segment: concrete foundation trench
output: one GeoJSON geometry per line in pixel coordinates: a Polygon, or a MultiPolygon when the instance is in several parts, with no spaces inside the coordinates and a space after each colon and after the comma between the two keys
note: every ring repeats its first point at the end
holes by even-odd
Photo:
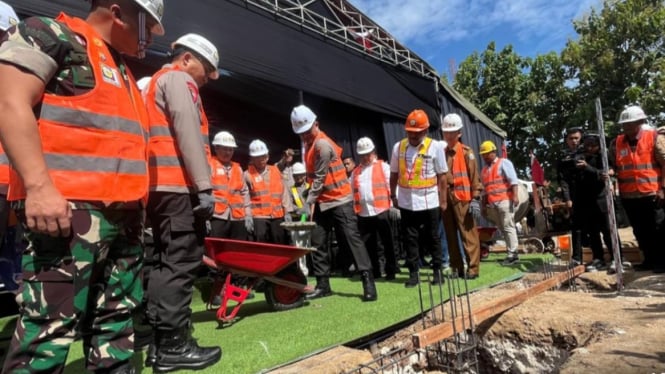
{"type": "Polygon", "coordinates": [[[612,367],[611,372],[633,373],[660,372],[665,368],[665,356],[657,351],[665,344],[662,322],[665,318],[665,276],[640,278],[628,272],[625,283],[638,283],[617,294],[612,276],[605,273],[584,273],[581,268],[576,270],[553,271],[545,269],[543,273],[529,274],[522,279],[475,293],[456,297],[451,301],[426,311],[418,321],[359,347],[339,346],[314,356],[271,371],[275,373],[500,373],[550,373],[603,372],[612,367]],[[649,356],[649,346],[655,351],[649,356]]]}

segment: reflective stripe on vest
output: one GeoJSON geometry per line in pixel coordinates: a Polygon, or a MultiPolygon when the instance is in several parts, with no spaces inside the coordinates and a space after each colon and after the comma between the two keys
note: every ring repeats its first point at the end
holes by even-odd
{"type": "Polygon", "coordinates": [[[408,144],[408,139],[403,139],[400,143],[398,157],[398,176],[399,174],[398,182],[399,186],[404,188],[417,189],[429,188],[437,185],[437,177],[435,176],[428,178],[423,177],[423,171],[424,157],[427,153],[432,142],[432,138],[426,137],[423,144],[419,146],[418,152],[414,160],[411,170],[407,168],[406,151],[408,144]]]}
{"type": "MultiPolygon", "coordinates": [[[[38,120],[43,152],[51,179],[63,197],[70,200],[115,202],[136,201],[146,197],[148,184],[146,141],[148,128],[148,116],[135,80],[124,65],[116,63],[111,52],[97,32],[83,20],[60,14],[56,19],[63,28],[68,28],[86,41],[87,55],[95,78],[95,87],[84,95],[72,96],[60,96],[48,93],[43,94],[38,120]]],[[[23,183],[13,170],[10,177],[10,189],[8,199],[17,200],[25,198],[23,183]]]]}
{"type": "MultiPolygon", "coordinates": [[[[183,159],[167,117],[162,111],[157,104],[156,98],[157,84],[160,77],[167,73],[180,70],[176,65],[163,68],[153,75],[148,86],[145,98],[150,120],[149,143],[148,147],[149,155],[150,190],[162,187],[181,187],[191,189],[193,183],[185,169],[183,159]]],[[[208,121],[202,106],[200,104],[199,113],[201,122],[200,127],[200,132],[207,158],[211,158],[208,135],[209,127],[208,121]]]]}
{"type": "Polygon", "coordinates": [[[213,191],[213,195],[215,199],[215,214],[220,215],[224,214],[230,206],[231,212],[231,218],[237,220],[245,218],[244,197],[242,194],[243,185],[243,179],[242,170],[239,164],[235,162],[231,162],[230,172],[228,174],[225,166],[215,157],[210,158],[213,191]]]}
{"type": "MultiPolygon", "coordinates": [[[[370,167],[372,168],[371,173],[372,205],[377,211],[381,212],[390,209],[391,202],[390,195],[390,188],[382,167],[383,161],[376,159],[370,167]]],[[[357,215],[361,212],[360,197],[360,173],[368,167],[361,165],[354,169],[353,174],[353,182],[354,210],[357,215]]]]}
{"type": "Polygon", "coordinates": [[[463,147],[461,143],[458,142],[454,147],[455,154],[453,158],[452,168],[453,186],[453,194],[459,201],[466,202],[471,201],[472,196],[471,189],[471,185],[463,147]]]}
{"type": "Polygon", "coordinates": [[[268,181],[266,181],[253,165],[249,165],[248,172],[251,185],[250,190],[250,198],[252,213],[253,217],[263,217],[280,218],[284,216],[283,202],[282,198],[284,191],[284,186],[281,178],[281,174],[277,167],[270,165],[266,166],[268,173],[268,181]]]}
{"type": "Polygon", "coordinates": [[[317,157],[314,145],[318,140],[325,140],[330,144],[334,151],[335,156],[331,161],[324,180],[322,190],[318,198],[318,202],[329,202],[336,201],[352,193],[350,184],[346,172],[346,170],[341,160],[342,149],[320,129],[317,135],[312,143],[307,150],[305,159],[308,182],[311,184],[314,177],[314,167],[317,157]]]}
{"type": "Polygon", "coordinates": [[[501,164],[503,160],[502,158],[497,158],[493,164],[489,166],[484,166],[481,174],[487,200],[488,203],[493,203],[505,200],[510,200],[512,197],[512,188],[508,182],[499,172],[501,164]]]}
{"type": "MultiPolygon", "coordinates": [[[[303,200],[297,186],[295,186],[295,185],[291,187],[291,193],[293,200],[293,201],[297,208],[302,208],[304,205],[303,200]]],[[[310,186],[309,183],[305,183],[305,187],[304,190],[308,190],[310,186]]]]}
{"type": "Polygon", "coordinates": [[[641,130],[642,132],[638,141],[635,152],[632,151],[623,134],[618,136],[616,142],[616,155],[617,177],[620,194],[624,197],[638,197],[648,194],[652,194],[658,191],[661,174],[660,168],[657,166],[654,153],[655,139],[657,135],[656,130],[641,130]]]}

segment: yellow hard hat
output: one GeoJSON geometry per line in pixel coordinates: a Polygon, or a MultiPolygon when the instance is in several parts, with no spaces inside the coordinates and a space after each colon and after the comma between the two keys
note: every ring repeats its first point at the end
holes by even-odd
{"type": "Polygon", "coordinates": [[[480,155],[485,154],[498,150],[497,149],[495,145],[492,141],[488,140],[481,143],[479,151],[480,155]]]}

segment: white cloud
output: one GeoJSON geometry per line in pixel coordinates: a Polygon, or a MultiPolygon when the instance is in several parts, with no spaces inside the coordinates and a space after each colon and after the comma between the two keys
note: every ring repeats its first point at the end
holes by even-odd
{"type": "Polygon", "coordinates": [[[419,0],[350,0],[353,4],[385,29],[401,42],[407,45],[424,41],[441,43],[462,41],[483,33],[499,30],[513,30],[515,38],[521,41],[547,40],[552,38],[561,39],[575,35],[564,35],[572,32],[569,26],[573,20],[587,13],[591,6],[600,6],[601,0],[419,0]]]}

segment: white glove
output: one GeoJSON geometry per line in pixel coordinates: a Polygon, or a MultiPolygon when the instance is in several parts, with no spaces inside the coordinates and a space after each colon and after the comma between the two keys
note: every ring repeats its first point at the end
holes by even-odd
{"type": "Polygon", "coordinates": [[[249,216],[246,216],[244,220],[245,226],[246,229],[249,234],[250,232],[250,234],[254,232],[254,226],[253,217],[249,216]]]}
{"type": "Polygon", "coordinates": [[[401,219],[401,213],[399,209],[393,207],[389,209],[389,217],[392,221],[396,221],[401,219]]]}
{"type": "Polygon", "coordinates": [[[284,217],[284,222],[285,222],[289,223],[292,222],[292,217],[290,213],[286,213],[284,217]]]}
{"type": "Polygon", "coordinates": [[[478,200],[473,199],[470,203],[469,210],[469,214],[471,214],[474,220],[477,221],[479,220],[481,215],[481,211],[480,204],[478,200]]]}
{"type": "Polygon", "coordinates": [[[211,234],[212,231],[211,222],[208,220],[207,219],[205,223],[206,227],[206,236],[211,234]]]}
{"type": "Polygon", "coordinates": [[[198,192],[197,196],[199,200],[199,205],[195,206],[193,209],[194,214],[200,217],[207,219],[211,218],[214,213],[215,203],[214,198],[212,194],[212,190],[198,192]]]}

